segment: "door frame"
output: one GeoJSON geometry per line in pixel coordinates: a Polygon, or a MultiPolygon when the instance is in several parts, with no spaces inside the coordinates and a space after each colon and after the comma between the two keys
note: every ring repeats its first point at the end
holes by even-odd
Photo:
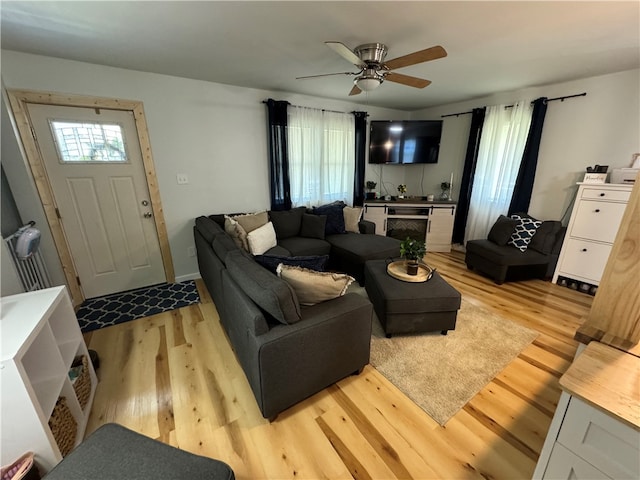
{"type": "Polygon", "coordinates": [[[10,104],[27,159],[45,214],[63,270],[67,285],[70,290],[74,306],[80,305],[85,299],[66,237],[57,210],[52,188],[44,166],[44,162],[34,132],[27,108],[27,104],[37,104],[76,107],[129,111],[133,113],[142,156],[142,160],[160,246],[160,250],[167,282],[175,282],[175,276],[167,232],[151,148],[146,119],[141,101],[108,98],[27,90],[7,89],[10,104]]]}

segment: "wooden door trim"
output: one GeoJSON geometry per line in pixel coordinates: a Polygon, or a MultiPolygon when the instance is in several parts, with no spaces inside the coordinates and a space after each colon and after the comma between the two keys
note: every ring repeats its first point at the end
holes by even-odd
{"type": "Polygon", "coordinates": [[[36,104],[107,109],[116,110],[131,111],[134,116],[151,203],[167,282],[175,282],[175,276],[159,189],[152,154],[146,119],[142,102],[136,101],[49,92],[9,89],[7,93],[16,124],[36,186],[54,241],[75,307],[84,301],[84,296],[78,281],[78,277],[69,246],[67,242],[61,222],[57,215],[55,201],[52,188],[47,176],[40,150],[33,135],[32,123],[27,110],[27,104],[36,104]]]}

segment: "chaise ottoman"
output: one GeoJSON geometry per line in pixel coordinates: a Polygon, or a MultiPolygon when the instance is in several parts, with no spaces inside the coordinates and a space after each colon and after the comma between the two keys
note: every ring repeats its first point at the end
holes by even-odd
{"type": "Polygon", "coordinates": [[[406,334],[439,331],[445,336],[449,330],[455,330],[457,314],[461,304],[461,296],[459,292],[448,284],[436,271],[428,282],[416,283],[405,282],[392,277],[387,272],[387,260],[372,260],[366,262],[364,267],[365,283],[365,289],[388,338],[395,334],[406,334]]]}
{"type": "Polygon", "coordinates": [[[45,480],[133,480],[235,480],[234,471],[224,462],[190,453],[152,439],[114,423],[110,423],[100,427],[83,441],[44,477],[45,480]]]}

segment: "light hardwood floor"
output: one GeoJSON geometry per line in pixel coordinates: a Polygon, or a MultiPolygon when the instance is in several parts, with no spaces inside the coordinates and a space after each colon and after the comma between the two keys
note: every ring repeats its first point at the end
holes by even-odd
{"type": "Polygon", "coordinates": [[[442,428],[369,365],[361,374],[343,380],[281,414],[272,424],[262,418],[249,386],[218,321],[217,312],[202,283],[197,282],[203,303],[86,334],[88,347],[96,350],[101,358],[100,379],[88,427],[88,434],[105,422],[117,422],[143,434],[191,452],[223,460],[232,467],[238,479],[349,478],[363,479],[374,478],[460,478],[511,479],[530,478],[560,395],[558,379],[569,366],[577,346],[572,336],[591,306],[592,297],[543,281],[535,280],[499,285],[466,269],[461,253],[427,254],[426,261],[471,302],[540,332],[540,336],[442,428]]]}

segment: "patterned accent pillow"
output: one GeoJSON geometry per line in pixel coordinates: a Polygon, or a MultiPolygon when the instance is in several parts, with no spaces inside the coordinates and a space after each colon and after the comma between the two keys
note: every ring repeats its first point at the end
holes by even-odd
{"type": "Polygon", "coordinates": [[[517,248],[522,252],[526,251],[531,240],[535,234],[538,228],[542,225],[542,221],[535,220],[531,218],[523,217],[516,215],[511,215],[511,218],[518,221],[514,231],[507,245],[511,245],[517,248]]]}

